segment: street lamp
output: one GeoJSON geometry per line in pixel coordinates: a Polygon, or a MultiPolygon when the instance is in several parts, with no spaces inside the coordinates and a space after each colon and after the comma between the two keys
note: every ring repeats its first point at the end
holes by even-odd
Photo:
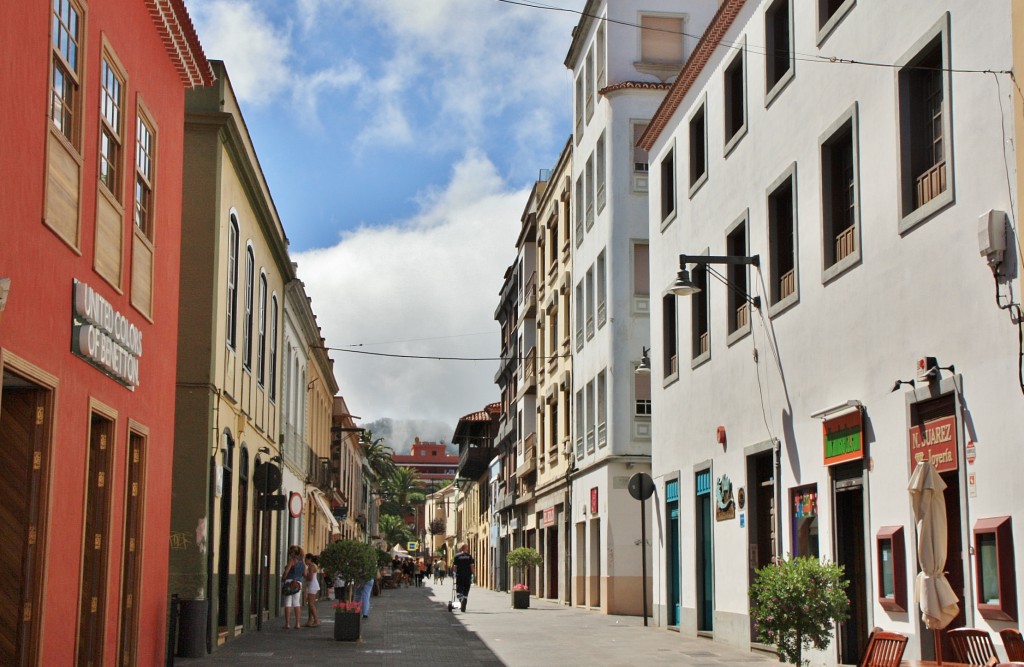
{"type": "Polygon", "coordinates": [[[668,290],[678,296],[688,296],[700,292],[701,288],[691,279],[686,265],[691,264],[703,266],[712,274],[731,288],[742,294],[745,300],[756,308],[760,309],[760,297],[750,297],[745,291],[741,290],[715,271],[709,265],[713,264],[724,265],[752,265],[759,268],[759,255],[741,256],[691,255],[679,254],[680,269],[676,279],[668,290]]]}

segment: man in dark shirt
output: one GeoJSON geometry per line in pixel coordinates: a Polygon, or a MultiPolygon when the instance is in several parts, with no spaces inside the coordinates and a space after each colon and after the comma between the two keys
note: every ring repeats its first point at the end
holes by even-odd
{"type": "Polygon", "coordinates": [[[470,588],[475,572],[475,560],[469,553],[469,544],[464,542],[459,547],[459,551],[454,558],[452,565],[454,570],[457,596],[460,602],[460,607],[461,611],[465,612],[470,588]]]}

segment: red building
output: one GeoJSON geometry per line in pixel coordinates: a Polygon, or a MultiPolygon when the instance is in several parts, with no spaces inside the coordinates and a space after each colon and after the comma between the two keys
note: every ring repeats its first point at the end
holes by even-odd
{"type": "Polygon", "coordinates": [[[162,665],[167,625],[167,546],[197,536],[169,534],[173,444],[185,89],[212,83],[212,73],[181,0],[51,0],[51,2],[0,2],[0,116],[3,120],[0,144],[0,356],[0,494],[0,529],[4,534],[0,568],[5,574],[5,602],[0,607],[0,665],[162,665]]]}
{"type": "Polygon", "coordinates": [[[443,481],[454,481],[460,458],[456,455],[447,455],[445,443],[421,442],[417,436],[411,448],[411,455],[391,455],[396,466],[409,468],[416,471],[428,492],[436,489],[443,481]]]}

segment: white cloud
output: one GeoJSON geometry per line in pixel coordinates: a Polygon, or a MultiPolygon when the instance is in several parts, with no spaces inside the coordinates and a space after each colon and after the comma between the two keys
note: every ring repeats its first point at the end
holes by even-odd
{"type": "MultiPolygon", "coordinates": [[[[447,188],[420,196],[421,211],[410,219],[347,233],[336,246],[295,255],[299,270],[328,346],[376,353],[452,357],[495,357],[499,332],[493,318],[504,267],[514,259],[514,242],[519,230],[519,218],[527,191],[509,191],[486,156],[471,151],[455,166],[447,188]]],[[[440,361],[436,359],[405,359],[332,351],[341,392],[352,410],[367,420],[389,417],[440,420],[450,423],[498,398],[492,379],[498,362],[440,361]]]]}
{"type": "Polygon", "coordinates": [[[289,32],[276,26],[250,2],[231,0],[214,0],[207,2],[192,0],[188,3],[190,14],[200,36],[208,57],[224,61],[236,95],[244,103],[260,105],[269,103],[289,88],[294,75],[287,64],[291,50],[289,32]]]}

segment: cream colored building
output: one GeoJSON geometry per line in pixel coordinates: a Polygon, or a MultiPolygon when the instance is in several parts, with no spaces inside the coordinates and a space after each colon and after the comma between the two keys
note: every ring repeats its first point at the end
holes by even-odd
{"type": "Polygon", "coordinates": [[[572,390],[571,304],[572,286],[571,200],[572,144],[571,138],[565,145],[537,203],[537,241],[536,245],[537,287],[537,398],[536,467],[533,541],[544,559],[544,564],[531,575],[531,591],[538,596],[567,603],[571,601],[569,544],[571,533],[566,521],[571,500],[568,495],[569,464],[572,460],[570,426],[572,390]]]}
{"type": "Polygon", "coordinates": [[[293,278],[284,231],[270,195],[223,63],[214,62],[217,80],[213,87],[189,91],[186,100],[183,230],[180,319],[171,532],[182,537],[171,541],[169,591],[188,599],[209,599],[210,642],[214,647],[243,632],[254,629],[259,608],[267,617],[276,609],[277,585],[259,585],[260,580],[275,582],[282,566],[273,546],[281,541],[281,512],[259,512],[257,471],[277,457],[281,421],[280,342],[285,285],[293,278]],[[271,556],[261,572],[261,554],[271,556]]]}

